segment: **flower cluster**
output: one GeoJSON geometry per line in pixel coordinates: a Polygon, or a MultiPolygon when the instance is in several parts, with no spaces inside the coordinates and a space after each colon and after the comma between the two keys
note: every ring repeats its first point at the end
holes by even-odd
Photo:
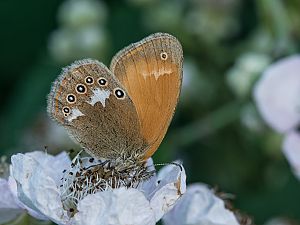
{"type": "MultiPolygon", "coordinates": [[[[78,157],[71,161],[66,153],[62,153],[56,156],[52,156],[38,151],[24,154],[19,154],[12,156],[11,161],[10,181],[5,183],[9,188],[12,199],[16,199],[16,208],[20,210],[25,210],[31,215],[39,219],[49,219],[58,224],[149,224],[154,224],[161,219],[164,214],[169,211],[185,191],[185,172],[183,166],[171,165],[163,168],[158,174],[153,176],[147,180],[136,185],[129,186],[120,183],[118,184],[109,179],[105,179],[97,176],[101,174],[91,170],[99,165],[93,158],[85,157],[81,159],[78,157]],[[92,206],[93,210],[89,210],[92,206]]],[[[149,168],[153,168],[152,160],[148,160],[149,168]]]]}
{"type": "Polygon", "coordinates": [[[65,152],[52,156],[43,152],[38,151],[29,153],[13,155],[11,159],[10,174],[9,179],[0,179],[1,200],[0,205],[0,222],[6,222],[15,218],[21,213],[27,212],[32,216],[41,220],[49,220],[62,225],[101,225],[105,224],[122,225],[128,224],[137,225],[153,225],[162,218],[165,225],[174,224],[190,224],[235,225],[239,224],[233,212],[226,209],[224,201],[215,195],[213,191],[203,184],[195,184],[188,187],[186,192],[185,178],[186,179],[185,171],[182,165],[176,163],[165,166],[156,174],[152,159],[148,160],[145,168],[154,174],[147,179],[142,181],[129,180],[134,176],[125,177],[112,176],[116,171],[114,167],[105,161],[100,161],[90,157],[77,156],[71,161],[69,157],[65,152]]]}
{"type": "Polygon", "coordinates": [[[299,99],[300,91],[300,55],[294,55],[281,60],[273,64],[264,72],[262,76],[256,84],[254,90],[254,97],[257,106],[262,116],[269,126],[273,128],[276,131],[284,135],[284,140],[282,145],[283,151],[291,165],[296,175],[300,178],[300,135],[299,131],[300,119],[300,103],[299,99]]]}

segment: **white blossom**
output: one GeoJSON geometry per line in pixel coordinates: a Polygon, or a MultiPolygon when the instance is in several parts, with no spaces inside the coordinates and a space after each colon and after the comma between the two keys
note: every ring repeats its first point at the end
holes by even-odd
{"type": "MultiPolygon", "coordinates": [[[[11,176],[16,185],[16,194],[19,200],[24,206],[33,211],[40,216],[49,219],[58,224],[80,224],[123,225],[127,224],[136,225],[154,225],[166,213],[170,210],[185,191],[185,173],[184,168],[180,165],[170,165],[162,169],[157,175],[152,176],[149,180],[139,183],[136,188],[132,187],[126,188],[121,185],[116,188],[106,188],[102,190],[94,189],[95,183],[87,177],[85,181],[84,188],[78,189],[76,194],[72,186],[82,175],[79,170],[75,173],[76,165],[75,161],[70,162],[69,158],[65,156],[60,158],[48,155],[42,152],[31,152],[33,153],[19,154],[12,156],[11,176]],[[71,174],[67,180],[67,173],[71,174]],[[71,178],[75,179],[71,183],[71,178]]],[[[148,160],[149,167],[153,167],[152,160],[148,160]]],[[[92,161],[93,158],[81,158],[84,160],[92,161]]],[[[81,164],[83,160],[79,160],[81,164]]],[[[88,172],[87,168],[84,172],[88,172]]]]}
{"type": "Polygon", "coordinates": [[[275,130],[280,133],[284,134],[284,140],[282,145],[283,151],[293,170],[296,176],[300,179],[300,134],[297,130],[300,124],[300,102],[299,98],[300,94],[300,55],[294,55],[281,60],[271,65],[263,74],[259,81],[258,81],[254,90],[254,97],[258,108],[264,120],[275,130]]]}
{"type": "Polygon", "coordinates": [[[56,156],[52,156],[48,154],[39,151],[31,152],[30,153],[13,155],[11,159],[11,173],[10,171],[11,178],[10,182],[12,191],[19,201],[19,205],[27,210],[29,214],[36,218],[45,220],[50,219],[57,223],[61,221],[67,221],[64,215],[65,211],[62,207],[60,199],[60,194],[57,190],[56,184],[60,183],[60,174],[63,169],[68,168],[70,161],[67,154],[64,152],[56,156]]]}
{"type": "Polygon", "coordinates": [[[284,133],[296,127],[300,121],[300,103],[299,99],[300,93],[300,55],[295,55],[281,60],[271,65],[263,74],[255,86],[254,93],[254,98],[261,114],[265,121],[275,130],[281,133],[284,133]]]}
{"type": "Polygon", "coordinates": [[[146,225],[151,225],[155,224],[155,217],[154,212],[151,207],[149,202],[146,198],[144,194],[136,189],[118,188],[120,189],[109,190],[91,195],[89,195],[80,202],[78,206],[78,213],[75,214],[73,221],[74,224],[83,225],[100,225],[123,224],[146,225]]]}
{"type": "Polygon", "coordinates": [[[9,187],[9,179],[8,181],[9,173],[9,165],[6,161],[6,157],[2,156],[1,158],[0,156],[0,224],[2,224],[10,221],[14,219],[24,212],[21,207],[17,204],[17,201],[9,187]]]}
{"type": "Polygon", "coordinates": [[[1,224],[5,223],[14,219],[19,215],[24,212],[18,205],[15,200],[15,199],[9,188],[8,182],[6,179],[0,178],[0,224],[1,224]]]}
{"type": "Polygon", "coordinates": [[[239,224],[233,212],[225,208],[225,204],[223,200],[216,196],[213,191],[203,184],[197,183],[187,187],[187,191],[186,192],[171,211],[163,217],[164,225],[237,225],[239,224]]]}
{"type": "Polygon", "coordinates": [[[292,168],[295,175],[300,179],[300,136],[299,132],[295,131],[288,132],[284,139],[283,144],[283,153],[284,153],[292,168]]]}

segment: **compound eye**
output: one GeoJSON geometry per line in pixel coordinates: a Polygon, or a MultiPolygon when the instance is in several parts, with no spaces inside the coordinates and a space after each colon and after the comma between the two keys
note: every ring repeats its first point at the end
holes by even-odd
{"type": "Polygon", "coordinates": [[[85,79],[85,83],[89,85],[93,84],[94,83],[94,79],[90,76],[87,76],[85,79]]]}
{"type": "Polygon", "coordinates": [[[107,86],[108,84],[107,80],[106,79],[102,77],[103,78],[99,78],[98,81],[99,85],[102,86],[107,86]]]}
{"type": "Polygon", "coordinates": [[[119,88],[115,88],[114,91],[114,95],[119,99],[124,99],[126,95],[124,91],[123,90],[119,88]]]}

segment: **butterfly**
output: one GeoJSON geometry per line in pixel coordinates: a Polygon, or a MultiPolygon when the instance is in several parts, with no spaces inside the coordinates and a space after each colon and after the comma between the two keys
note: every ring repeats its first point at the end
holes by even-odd
{"type": "Polygon", "coordinates": [[[180,42],[170,34],[162,33],[155,33],[123,49],[114,56],[110,65],[110,69],[100,62],[92,59],[85,59],[77,61],[65,68],[53,84],[48,99],[48,112],[50,116],[67,130],[71,137],[81,145],[86,152],[98,159],[105,159],[126,164],[129,160],[134,164],[141,164],[153,155],[158,148],[166,133],[174,113],[180,93],[182,77],[183,52],[180,42]]]}

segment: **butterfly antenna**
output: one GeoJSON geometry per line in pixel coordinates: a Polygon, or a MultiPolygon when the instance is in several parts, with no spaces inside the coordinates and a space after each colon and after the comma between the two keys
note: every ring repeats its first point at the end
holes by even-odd
{"type": "Polygon", "coordinates": [[[183,166],[179,163],[173,162],[169,162],[171,163],[162,163],[154,164],[154,166],[161,166],[174,165],[179,167],[181,171],[183,170],[182,167],[183,166]]]}

